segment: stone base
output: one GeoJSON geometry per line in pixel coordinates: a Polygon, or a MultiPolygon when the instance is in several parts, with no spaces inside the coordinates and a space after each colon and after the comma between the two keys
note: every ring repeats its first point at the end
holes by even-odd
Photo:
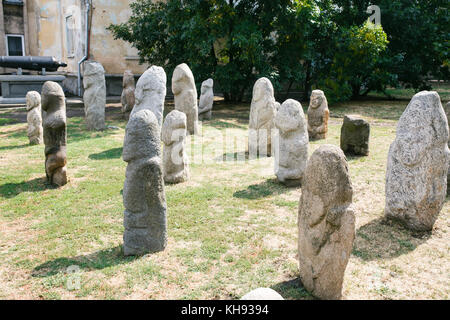
{"type": "Polygon", "coordinates": [[[302,183],[302,180],[300,179],[295,180],[293,179],[286,179],[288,180],[280,181],[280,183],[289,188],[301,187],[302,183]]]}
{"type": "Polygon", "coordinates": [[[200,121],[207,120],[211,120],[212,118],[212,111],[210,111],[208,112],[202,113],[198,115],[198,120],[200,121]]]}
{"type": "Polygon", "coordinates": [[[62,83],[65,79],[65,76],[59,75],[48,75],[44,76],[40,75],[0,75],[1,88],[2,96],[0,99],[0,104],[21,104],[26,103],[25,99],[26,95],[29,91],[34,91],[41,92],[43,84],[47,81],[51,81],[56,82],[62,85],[62,83]]]}

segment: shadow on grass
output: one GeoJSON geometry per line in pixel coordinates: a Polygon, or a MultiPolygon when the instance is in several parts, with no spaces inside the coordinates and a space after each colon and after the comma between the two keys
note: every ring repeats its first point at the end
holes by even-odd
{"type": "Polygon", "coordinates": [[[120,148],[115,148],[98,153],[89,155],[89,157],[88,158],[92,160],[102,160],[113,159],[117,159],[121,158],[123,149],[122,147],[118,147],[120,148]]]}
{"type": "Polygon", "coordinates": [[[289,188],[278,183],[277,179],[269,179],[259,184],[249,186],[247,189],[238,191],[233,194],[233,197],[237,198],[244,199],[254,200],[264,198],[269,196],[282,194],[290,190],[289,188]]]}
{"type": "Polygon", "coordinates": [[[365,261],[369,261],[395,258],[413,251],[419,246],[427,241],[431,236],[431,232],[426,232],[410,231],[398,222],[388,219],[378,218],[361,227],[357,231],[352,254],[365,261]]]}
{"type": "Polygon", "coordinates": [[[28,144],[25,144],[23,145],[18,145],[8,146],[4,146],[0,147],[0,151],[5,150],[12,150],[25,148],[33,145],[28,144]]]}
{"type": "Polygon", "coordinates": [[[128,263],[139,258],[140,257],[127,257],[123,255],[122,245],[113,248],[101,250],[91,254],[69,258],[58,258],[44,263],[34,268],[32,272],[32,277],[49,277],[62,272],[66,272],[68,267],[73,266],[77,266],[81,269],[86,270],[99,270],[114,266],[128,263]]]}
{"type": "Polygon", "coordinates": [[[24,182],[18,183],[7,183],[0,186],[0,196],[4,198],[11,198],[15,197],[21,193],[26,192],[41,192],[50,189],[56,189],[57,187],[53,185],[49,184],[45,178],[37,178],[32,180],[24,182]]]}
{"type": "Polygon", "coordinates": [[[286,300],[311,300],[316,299],[304,288],[300,278],[290,280],[286,281],[274,285],[270,288],[277,292],[286,300]]]}
{"type": "Polygon", "coordinates": [[[218,162],[244,162],[248,160],[249,160],[249,153],[245,151],[241,151],[243,152],[237,152],[231,153],[233,152],[228,153],[224,153],[223,155],[216,158],[215,161],[218,162]]]}

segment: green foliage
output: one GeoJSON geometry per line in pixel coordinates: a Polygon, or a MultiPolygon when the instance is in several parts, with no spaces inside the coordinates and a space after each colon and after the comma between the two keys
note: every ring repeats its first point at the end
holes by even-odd
{"type": "Polygon", "coordinates": [[[328,76],[320,85],[329,93],[331,100],[345,100],[351,97],[357,97],[365,94],[374,89],[382,89],[383,85],[389,77],[388,73],[380,67],[382,58],[387,46],[387,37],[381,26],[377,26],[367,21],[361,27],[353,26],[348,29],[343,29],[340,34],[336,39],[334,56],[327,72],[328,76]]]}
{"type": "Polygon", "coordinates": [[[319,87],[329,94],[331,101],[345,100],[366,94],[371,91],[386,92],[387,86],[397,87],[401,84],[416,90],[426,88],[429,78],[449,79],[449,18],[447,11],[449,4],[447,0],[412,1],[408,0],[380,0],[375,3],[381,8],[381,27],[369,24],[366,8],[374,2],[366,0],[179,0],[157,1],[147,0],[138,0],[130,4],[133,13],[128,22],[108,27],[115,37],[129,42],[138,50],[142,62],[163,66],[171,79],[171,73],[178,64],[185,62],[191,67],[199,86],[202,81],[210,77],[214,79],[218,91],[222,92],[227,100],[240,101],[250,92],[255,81],[260,77],[269,77],[277,90],[287,86],[289,90],[294,85],[303,89],[306,99],[313,87],[319,87]]]}
{"type": "Polygon", "coordinates": [[[449,0],[432,0],[422,1],[400,0],[379,0],[375,2],[364,0],[333,0],[343,10],[331,18],[344,28],[361,23],[368,18],[365,10],[371,3],[379,6],[381,10],[381,24],[388,37],[389,44],[387,50],[387,56],[391,59],[384,59],[382,66],[393,74],[398,75],[398,81],[406,87],[411,87],[416,90],[429,89],[427,81],[431,79],[449,79],[450,25],[450,18],[448,11],[450,4],[449,0]]]}

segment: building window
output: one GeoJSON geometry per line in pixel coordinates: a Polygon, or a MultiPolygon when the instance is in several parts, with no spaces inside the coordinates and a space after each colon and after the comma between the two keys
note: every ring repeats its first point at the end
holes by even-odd
{"type": "Polygon", "coordinates": [[[74,19],[72,15],[66,17],[66,44],[68,57],[74,57],[74,32],[75,28],[74,19]]]}
{"type": "Polygon", "coordinates": [[[23,56],[25,55],[24,44],[24,36],[22,35],[6,35],[6,51],[8,56],[23,56]]]}

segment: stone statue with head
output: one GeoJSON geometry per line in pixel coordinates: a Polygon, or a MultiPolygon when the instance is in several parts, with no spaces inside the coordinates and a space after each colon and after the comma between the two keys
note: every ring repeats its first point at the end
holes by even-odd
{"type": "Polygon", "coordinates": [[[198,130],[198,114],[197,95],[197,91],[193,74],[187,64],[184,63],[177,66],[174,71],[172,78],[172,91],[174,95],[175,103],[175,109],[186,114],[187,120],[187,130],[190,135],[197,134],[198,130]]]}
{"type": "Polygon", "coordinates": [[[45,167],[47,179],[50,184],[54,184],[62,186],[68,183],[66,166],[67,162],[66,151],[66,142],[67,138],[66,127],[66,109],[65,98],[63,90],[59,84],[55,82],[48,81],[44,83],[41,94],[42,101],[44,137],[45,151],[45,167]]]}
{"type": "Polygon", "coordinates": [[[161,156],[160,128],[156,116],[149,110],[143,110],[133,112],[127,125],[126,130],[123,149],[123,160],[127,162],[126,175],[123,191],[123,200],[125,209],[124,216],[124,242],[123,249],[126,256],[143,254],[163,251],[167,243],[167,227],[166,204],[161,156]]]}
{"type": "Polygon", "coordinates": [[[309,136],[311,140],[316,140],[325,139],[328,131],[328,127],[329,113],[328,104],[327,100],[323,91],[319,90],[314,90],[311,95],[309,108],[308,111],[308,128],[309,136]]]}

